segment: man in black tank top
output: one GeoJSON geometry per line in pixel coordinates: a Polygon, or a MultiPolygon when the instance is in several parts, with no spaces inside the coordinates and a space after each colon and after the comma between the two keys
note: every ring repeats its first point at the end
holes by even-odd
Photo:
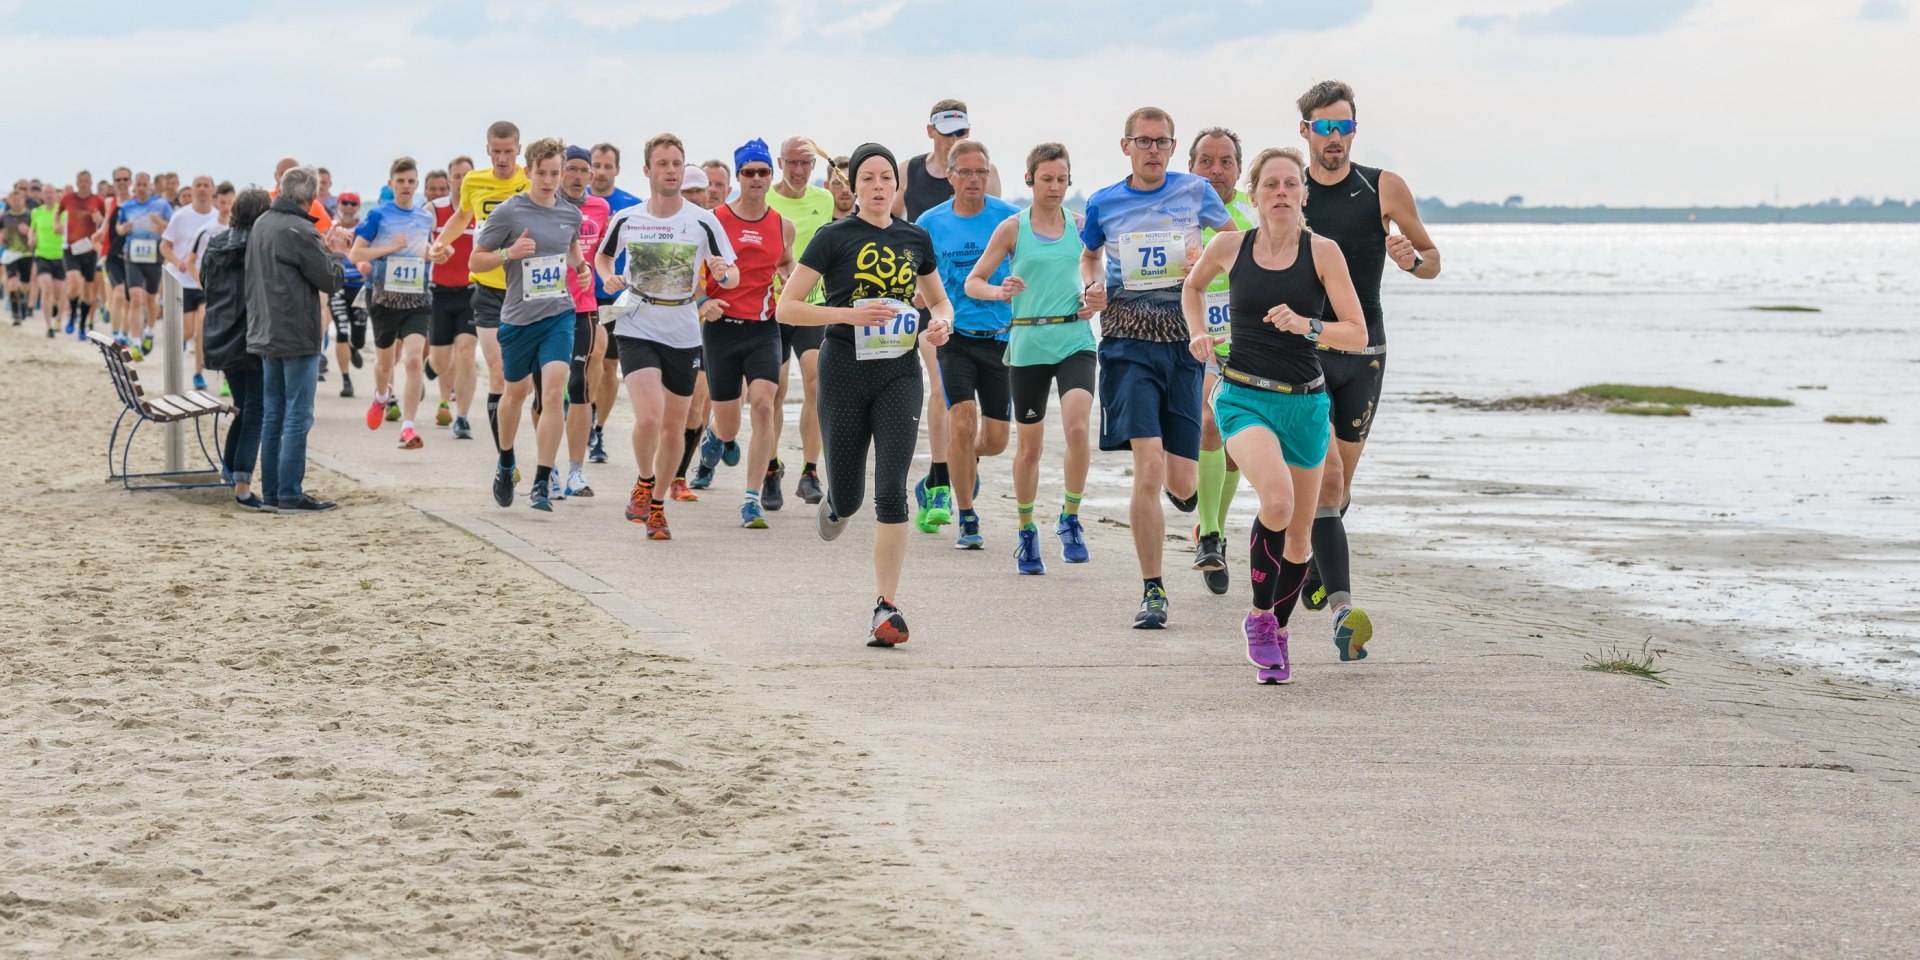
{"type": "Polygon", "coordinates": [[[1420,221],[1412,191],[1398,174],[1353,163],[1350,155],[1356,129],[1355,95],[1350,87],[1338,81],[1322,81],[1296,101],[1302,115],[1301,132],[1310,149],[1309,188],[1303,211],[1309,229],[1338,243],[1363,309],[1370,338],[1364,352],[1320,351],[1332,406],[1331,417],[1335,442],[1329,450],[1312,536],[1315,557],[1303,595],[1309,609],[1332,608],[1338,634],[1351,605],[1351,583],[1344,518],[1349,503],[1352,480],[1372,425],[1383,382],[1387,343],[1379,294],[1382,275],[1388,261],[1421,279],[1434,279],[1441,270],[1440,254],[1420,221]]]}

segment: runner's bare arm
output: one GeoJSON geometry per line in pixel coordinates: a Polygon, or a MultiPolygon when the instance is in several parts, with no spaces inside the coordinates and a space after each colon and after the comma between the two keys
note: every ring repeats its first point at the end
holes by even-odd
{"type": "MultiPolygon", "coordinates": [[[[1010,255],[1017,240],[1019,227],[1018,215],[1005,219],[995,230],[990,239],[988,246],[964,282],[964,293],[975,300],[996,301],[1003,299],[1003,288],[1019,278],[1010,275],[1000,284],[992,284],[989,279],[1003,261],[1010,255]]],[[[1005,294],[1004,299],[1010,299],[1020,291],[1005,294]]],[[[1017,285],[1024,289],[1024,282],[1017,285]]]]}
{"type": "Polygon", "coordinates": [[[989,174],[987,192],[991,195],[997,197],[1002,196],[1002,187],[1000,175],[998,169],[993,163],[989,162],[989,174]]]}
{"type": "Polygon", "coordinates": [[[1403,270],[1412,265],[1416,250],[1421,261],[1419,267],[1411,272],[1420,279],[1434,279],[1441,271],[1441,256],[1420,219],[1413,193],[1403,178],[1389,171],[1382,171],[1379,185],[1383,218],[1387,223],[1389,235],[1387,242],[1388,256],[1403,270]],[[1397,236],[1391,232],[1394,225],[1401,231],[1397,236]]]}
{"type": "Polygon", "coordinates": [[[1207,335],[1206,327],[1205,291],[1221,273],[1225,272],[1237,255],[1244,237],[1236,231],[1225,231],[1216,233],[1206,246],[1201,256],[1188,273],[1183,284],[1181,296],[1182,313],[1190,336],[1190,351],[1204,362],[1223,338],[1207,335]]]}
{"type": "Polygon", "coordinates": [[[936,271],[918,277],[916,288],[918,298],[924,300],[931,317],[924,327],[924,337],[932,346],[939,347],[946,343],[952,330],[953,306],[936,271]]]}
{"type": "Polygon", "coordinates": [[[797,264],[797,259],[793,248],[797,237],[796,229],[792,221],[783,218],[783,254],[775,269],[776,275],[783,281],[790,278],[797,264]]]}
{"type": "Polygon", "coordinates": [[[1335,322],[1324,322],[1318,343],[1332,349],[1348,351],[1364,350],[1368,343],[1368,333],[1363,312],[1344,257],[1339,251],[1338,244],[1330,239],[1309,233],[1316,271],[1327,294],[1328,304],[1336,318],[1335,322]]]}

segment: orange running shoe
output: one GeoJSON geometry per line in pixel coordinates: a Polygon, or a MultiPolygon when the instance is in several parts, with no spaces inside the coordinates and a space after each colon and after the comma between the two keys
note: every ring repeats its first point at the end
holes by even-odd
{"type": "Polygon", "coordinates": [[[672,539],[664,514],[663,503],[654,500],[651,504],[651,509],[646,521],[646,531],[648,539],[656,541],[666,541],[672,539]]]}
{"type": "Polygon", "coordinates": [[[625,516],[631,523],[646,523],[652,510],[652,483],[642,480],[637,480],[630,494],[630,499],[625,509],[625,516]]]}
{"type": "Polygon", "coordinates": [[[399,440],[399,449],[415,450],[420,449],[424,446],[423,440],[413,428],[409,427],[402,430],[399,440]]]}
{"type": "Polygon", "coordinates": [[[686,502],[695,502],[699,501],[699,495],[691,490],[685,478],[676,478],[670,483],[669,498],[675,501],[686,502]]]}
{"type": "Polygon", "coordinates": [[[366,425],[371,430],[378,430],[385,418],[386,410],[386,402],[376,397],[371,403],[366,414],[366,425]]]}

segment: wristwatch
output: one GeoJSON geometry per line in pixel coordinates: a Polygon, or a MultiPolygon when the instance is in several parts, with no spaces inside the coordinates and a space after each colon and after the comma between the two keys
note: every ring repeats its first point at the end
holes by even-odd
{"type": "Polygon", "coordinates": [[[1311,318],[1309,321],[1310,330],[1305,336],[1309,341],[1317,342],[1325,326],[1319,318],[1311,318]]]}
{"type": "Polygon", "coordinates": [[[1411,273],[1416,271],[1424,264],[1424,260],[1416,250],[1414,264],[1410,267],[1404,268],[1407,272],[1411,273]]]}

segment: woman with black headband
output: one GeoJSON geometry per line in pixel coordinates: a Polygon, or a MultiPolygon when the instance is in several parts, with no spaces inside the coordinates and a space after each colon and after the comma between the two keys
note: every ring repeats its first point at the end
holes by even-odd
{"type": "Polygon", "coordinates": [[[953,311],[936,272],[936,255],[926,231],[890,215],[899,186],[897,161],[884,146],[868,143],[851,154],[850,181],[858,203],[856,214],[820,227],[804,251],[776,306],[780,323],[829,327],[818,362],[828,490],[820,505],[819,530],[823,539],[834,540],[863,503],[869,445],[874,451],[875,566],[877,601],[868,645],[892,647],[908,640],[908,627],[895,601],[907,544],[907,476],[915,450],[924,391],[916,344],[919,337],[936,346],[948,339],[953,311]],[[805,297],[817,282],[823,284],[823,304],[808,304],[805,297]],[[911,306],[917,294],[926,305],[927,317],[911,306]]]}

